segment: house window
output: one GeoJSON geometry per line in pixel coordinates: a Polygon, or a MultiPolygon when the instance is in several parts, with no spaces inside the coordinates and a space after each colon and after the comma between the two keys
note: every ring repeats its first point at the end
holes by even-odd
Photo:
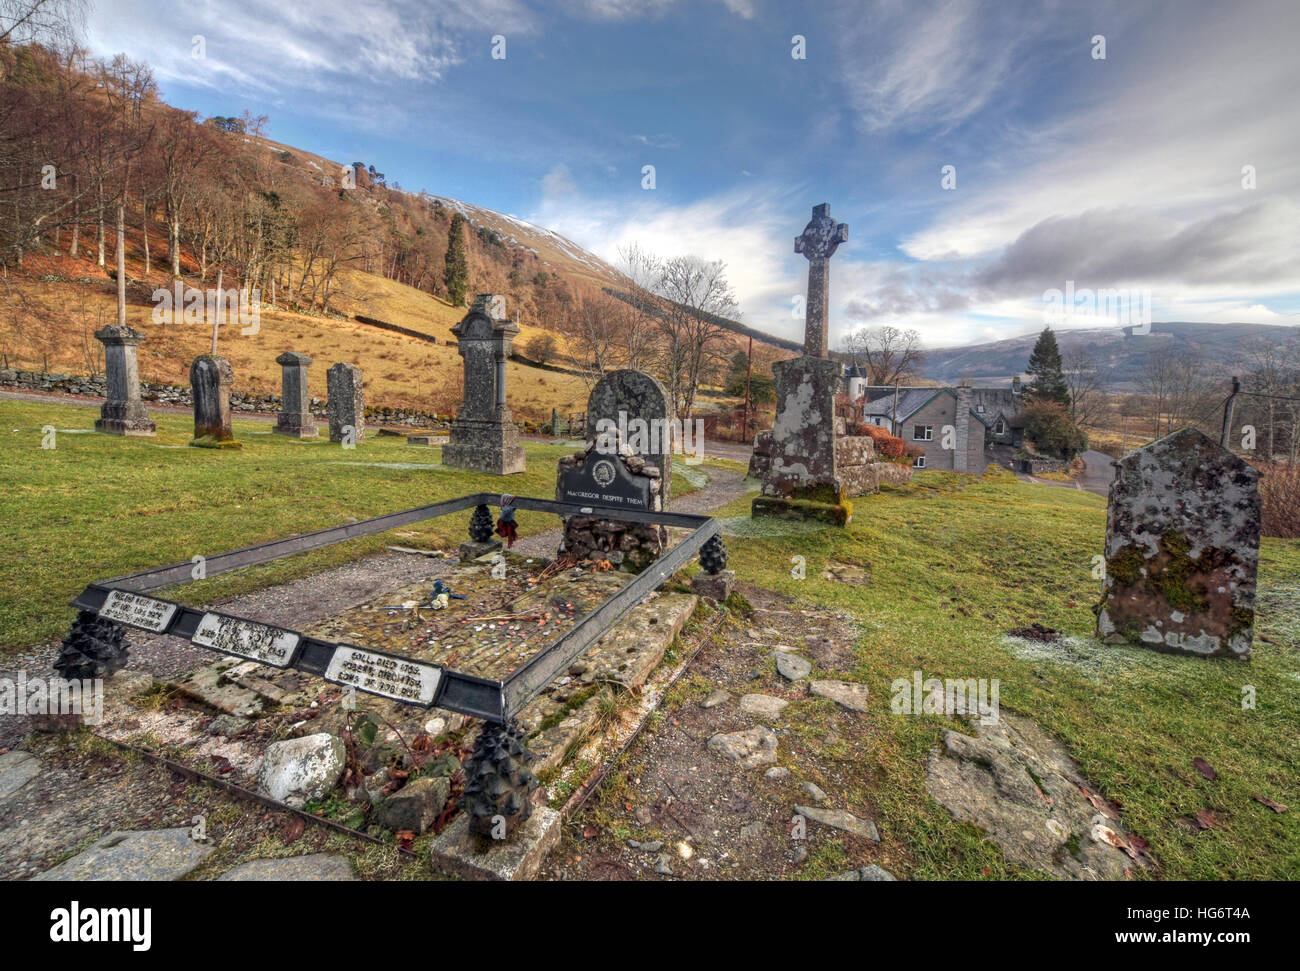
{"type": "Polygon", "coordinates": [[[914,440],[919,441],[933,441],[933,426],[929,425],[914,425],[914,440]]]}
{"type": "Polygon", "coordinates": [[[919,469],[924,469],[926,466],[926,456],[923,454],[916,457],[914,463],[914,468],[919,469]]]}
{"type": "Polygon", "coordinates": [[[1006,430],[1005,420],[999,419],[994,426],[994,434],[999,436],[1005,434],[1006,430]]]}
{"type": "Polygon", "coordinates": [[[985,413],[985,406],[981,404],[977,406],[977,411],[980,415],[985,413]]]}

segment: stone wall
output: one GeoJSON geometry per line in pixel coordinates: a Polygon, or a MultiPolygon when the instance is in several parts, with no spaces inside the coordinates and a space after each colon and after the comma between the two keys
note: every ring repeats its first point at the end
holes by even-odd
{"type": "MultiPolygon", "coordinates": [[[[14,369],[0,369],[0,386],[17,389],[91,397],[107,397],[106,379],[102,376],[87,377],[57,373],[34,372],[14,369]]],[[[365,408],[366,418],[377,423],[387,422],[415,427],[445,427],[447,419],[430,412],[413,409],[382,406],[365,408]]],[[[192,393],[190,387],[141,381],[141,395],[144,400],[164,405],[192,408],[192,393]]],[[[231,408],[233,412],[274,414],[282,408],[281,395],[234,391],[231,395],[231,408]]],[[[312,416],[327,419],[326,401],[312,396],[310,400],[312,416]]]]}

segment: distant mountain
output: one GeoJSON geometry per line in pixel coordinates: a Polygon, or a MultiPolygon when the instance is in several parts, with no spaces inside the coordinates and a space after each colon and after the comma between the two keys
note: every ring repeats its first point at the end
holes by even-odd
{"type": "MultiPolygon", "coordinates": [[[[1241,361],[1246,342],[1260,337],[1280,344],[1300,340],[1300,326],[1290,327],[1241,323],[1153,322],[1148,334],[1133,334],[1131,328],[1113,327],[1055,331],[1063,354],[1074,348],[1086,345],[1106,374],[1110,391],[1138,391],[1142,371],[1153,351],[1173,345],[1199,354],[1209,367],[1222,370],[1226,378],[1241,361]]],[[[1024,370],[1039,332],[984,344],[927,350],[922,376],[946,385],[966,380],[973,384],[1005,385],[1024,370]]]]}

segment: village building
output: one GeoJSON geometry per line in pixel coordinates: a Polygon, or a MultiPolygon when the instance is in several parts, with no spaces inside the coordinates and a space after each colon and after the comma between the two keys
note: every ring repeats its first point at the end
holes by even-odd
{"type": "Polygon", "coordinates": [[[845,377],[845,390],[850,402],[861,405],[864,423],[884,428],[923,452],[915,458],[914,468],[978,473],[994,460],[1005,466],[1023,441],[1023,397],[1018,380],[1010,389],[972,388],[964,384],[954,387],[875,386],[867,384],[860,368],[850,368],[845,377]]]}

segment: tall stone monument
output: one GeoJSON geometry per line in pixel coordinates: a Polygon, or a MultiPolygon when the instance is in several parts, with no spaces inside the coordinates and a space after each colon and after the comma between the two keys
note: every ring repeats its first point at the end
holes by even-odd
{"type": "Polygon", "coordinates": [[[213,448],[241,448],[232,435],[230,398],[233,382],[233,373],[230,363],[223,358],[205,354],[195,358],[190,370],[194,418],[194,436],[190,446],[213,448]]]}
{"type": "Polygon", "coordinates": [[[795,242],[795,251],[809,259],[804,356],[773,364],[777,400],[776,413],[770,437],[770,452],[761,481],[761,495],[752,502],[752,515],[818,519],[843,525],[852,513],[845,501],[847,491],[837,472],[834,398],[839,388],[842,365],[828,358],[829,292],[829,260],[840,244],[848,239],[848,227],[831,218],[828,203],[813,208],[812,218],[795,242]]]}
{"type": "Polygon", "coordinates": [[[146,437],[156,435],[156,424],[149,418],[141,396],[138,369],[137,346],[144,338],[144,334],[128,326],[108,325],[97,331],[94,336],[105,346],[106,401],[101,407],[101,417],[95,421],[95,430],[103,433],[133,437],[146,437]]]}
{"type": "Polygon", "coordinates": [[[1248,659],[1251,653],[1261,517],[1257,470],[1200,432],[1189,427],[1132,452],[1116,462],[1116,477],[1110,488],[1102,600],[1097,610],[1099,637],[1108,644],[1127,644],[1204,657],[1221,656],[1248,659]]]}
{"type": "Polygon", "coordinates": [[[300,439],[317,437],[318,433],[310,411],[310,398],[307,373],[313,358],[303,353],[287,351],[277,357],[276,362],[282,366],[282,410],[278,413],[277,422],[272,430],[276,434],[300,439]]]}
{"type": "Polygon", "coordinates": [[[358,366],[348,363],[338,362],[327,371],[327,408],[331,442],[339,443],[346,442],[351,428],[351,443],[358,444],[363,440],[365,428],[363,382],[363,374],[358,366]]]}
{"type": "Polygon", "coordinates": [[[469,312],[452,330],[457,339],[457,349],[463,360],[464,376],[463,400],[455,420],[451,422],[449,443],[443,447],[442,460],[445,465],[499,475],[524,472],[525,454],[506,402],[506,362],[511,352],[511,342],[519,333],[518,327],[505,318],[505,299],[500,295],[479,294],[469,312]]]}

